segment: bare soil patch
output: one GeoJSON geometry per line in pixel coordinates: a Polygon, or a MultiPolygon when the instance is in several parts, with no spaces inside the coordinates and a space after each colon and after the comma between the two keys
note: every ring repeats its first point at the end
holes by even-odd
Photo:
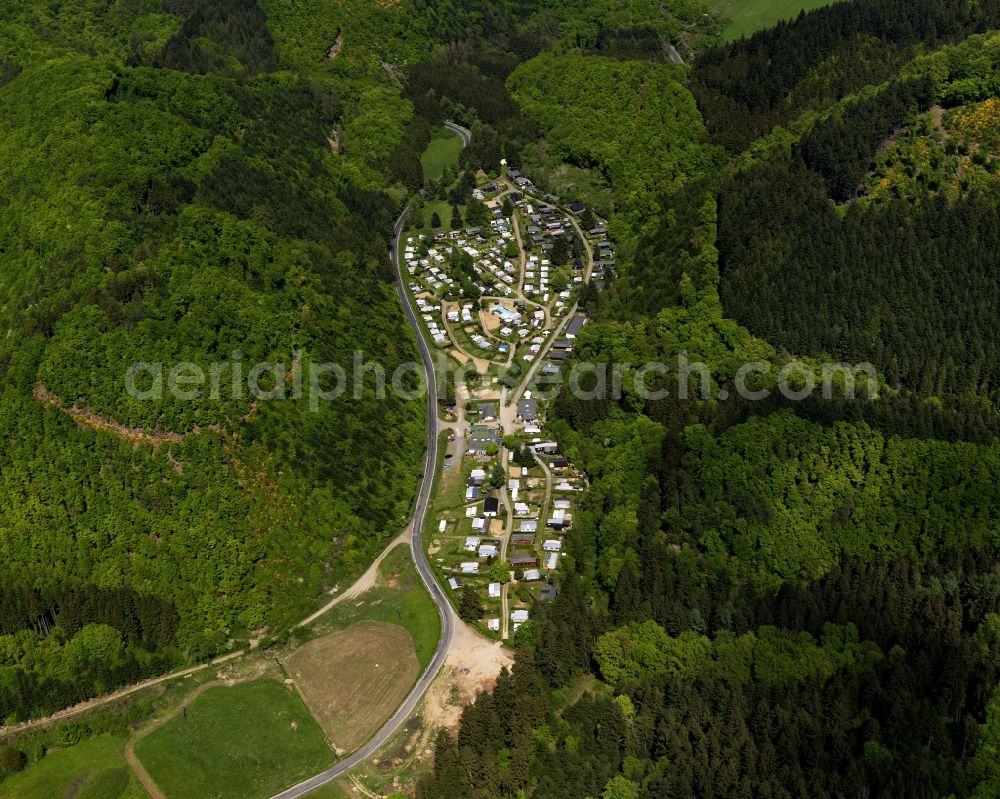
{"type": "Polygon", "coordinates": [[[135,444],[146,443],[155,446],[162,444],[180,443],[187,435],[173,432],[159,432],[149,433],[140,428],[131,428],[104,418],[88,407],[65,406],[61,399],[39,382],[34,389],[33,394],[36,401],[55,407],[70,416],[78,425],[110,433],[135,444]]]}
{"type": "Polygon", "coordinates": [[[500,643],[489,639],[464,624],[457,624],[451,648],[442,670],[429,688],[424,700],[422,711],[428,729],[433,731],[439,728],[455,729],[464,706],[475,699],[478,692],[491,690],[501,669],[506,665],[509,669],[513,663],[512,653],[500,643]]]}
{"type": "Polygon", "coordinates": [[[294,651],[283,664],[310,711],[322,728],[333,746],[340,752],[352,751],[369,739],[401,703],[419,675],[419,664],[410,634],[401,626],[382,622],[364,621],[310,642],[294,651]]]}
{"type": "Polygon", "coordinates": [[[340,53],[344,44],[344,33],[341,31],[332,45],[327,55],[328,60],[334,60],[340,53]]]}

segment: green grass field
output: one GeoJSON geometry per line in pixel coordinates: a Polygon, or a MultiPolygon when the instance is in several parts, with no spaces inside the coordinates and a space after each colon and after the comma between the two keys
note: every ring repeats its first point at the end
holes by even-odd
{"type": "Polygon", "coordinates": [[[349,600],[336,605],[320,618],[315,626],[317,632],[333,629],[343,629],[357,622],[366,620],[386,622],[403,626],[413,638],[415,651],[422,670],[427,666],[436,648],[440,633],[440,617],[434,603],[417,574],[408,545],[399,545],[390,551],[380,565],[378,584],[356,600],[349,600]]]}
{"type": "Polygon", "coordinates": [[[711,9],[718,12],[723,18],[730,20],[730,24],[724,29],[722,35],[725,40],[733,40],[771,26],[780,21],[794,18],[802,10],[810,10],[831,4],[837,0],[706,0],[706,5],[711,9]]]}
{"type": "Polygon", "coordinates": [[[68,749],[52,751],[26,771],[8,778],[0,784],[0,798],[5,799],[59,799],[64,796],[79,799],[149,799],[148,795],[132,774],[123,756],[125,740],[108,735],[102,735],[68,749]]]}
{"type": "Polygon", "coordinates": [[[210,688],[191,703],[184,715],[179,715],[137,743],[135,752],[156,783],[169,799],[252,799],[267,797],[330,766],[335,760],[321,730],[297,694],[274,679],[263,679],[237,686],[210,688]]]}
{"type": "MultiPolygon", "coordinates": [[[[431,239],[438,230],[448,231],[452,229],[450,225],[452,212],[452,207],[446,200],[428,199],[420,212],[424,222],[424,229],[418,229],[412,226],[408,233],[410,235],[425,234],[431,239]],[[436,211],[441,221],[441,225],[438,229],[431,226],[432,217],[436,211]]],[[[459,207],[464,219],[466,209],[464,205],[459,207]]]]}
{"type": "Polygon", "coordinates": [[[421,157],[421,163],[425,180],[432,181],[439,180],[446,166],[457,166],[460,153],[463,148],[462,140],[457,134],[443,127],[436,130],[433,135],[431,141],[421,157]]]}

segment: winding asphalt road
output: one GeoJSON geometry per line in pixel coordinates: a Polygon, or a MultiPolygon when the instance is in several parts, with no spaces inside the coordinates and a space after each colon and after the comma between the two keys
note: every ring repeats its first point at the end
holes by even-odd
{"type": "MultiPolygon", "coordinates": [[[[398,246],[409,211],[407,207],[396,222],[390,249],[390,255],[395,266],[397,290],[409,323],[415,334],[427,379],[427,429],[428,433],[425,465],[413,515],[411,544],[414,562],[422,580],[438,608],[441,619],[441,634],[437,648],[428,666],[401,706],[368,743],[330,768],[276,795],[271,799],[297,799],[341,776],[374,755],[412,713],[442,666],[450,649],[454,633],[455,618],[447,598],[434,577],[424,551],[422,536],[430,495],[433,489],[438,450],[438,424],[436,384],[431,353],[419,325],[418,319],[407,293],[398,246]]],[[[467,146],[472,135],[467,129],[446,121],[446,126],[458,134],[467,146]]]]}
{"type": "Polygon", "coordinates": [[[463,139],[463,146],[467,146],[471,143],[472,134],[468,129],[450,121],[444,121],[444,126],[456,133],[463,139]]]}

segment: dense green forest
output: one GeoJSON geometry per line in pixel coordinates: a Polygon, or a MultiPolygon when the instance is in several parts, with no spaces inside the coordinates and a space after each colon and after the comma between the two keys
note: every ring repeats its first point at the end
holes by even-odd
{"type": "Polygon", "coordinates": [[[473,169],[518,163],[521,149],[540,142],[538,126],[519,107],[504,83],[519,64],[554,46],[664,61],[665,48],[676,36],[712,33],[690,2],[476,3],[425,0],[400,3],[239,0],[93,0],[71,7],[24,0],[0,10],[0,112],[4,116],[0,288],[0,427],[6,444],[0,456],[0,574],[15,608],[0,634],[0,719],[23,719],[175,665],[216,655],[263,629],[278,633],[313,604],[320,592],[356,571],[405,519],[419,466],[423,417],[419,403],[373,399],[373,387],[314,409],[306,398],[277,402],[258,401],[246,391],[206,391],[150,401],[124,390],[131,364],[192,364],[206,373],[269,361],[264,389],[302,377],[296,363],[351,360],[354,351],[378,357],[387,370],[416,356],[391,284],[387,237],[407,192],[443,193],[445,184],[424,187],[418,161],[433,126],[450,116],[474,128],[474,143],[462,155],[466,175],[451,201],[466,204],[473,169]]]}
{"type": "Polygon", "coordinates": [[[998,159],[994,102],[998,73],[995,38],[979,36],[912,61],[897,78],[848,96],[819,115],[809,113],[787,130],[776,130],[727,168],[672,193],[654,231],[637,244],[633,265],[602,303],[609,319],[656,315],[663,306],[680,302],[680,278],[686,274],[699,286],[718,285],[725,312],[785,353],[803,356],[828,356],[851,363],[872,362],[888,386],[926,397],[992,396],[997,387],[997,343],[991,329],[997,311],[993,269],[998,245],[996,175],[998,159]]]}
{"type": "MultiPolygon", "coordinates": [[[[404,194],[424,188],[418,160],[434,125],[449,116],[473,127],[474,143],[463,155],[463,168],[495,168],[540,139],[536,123],[523,114],[504,84],[517,65],[556,45],[616,53],[644,48],[658,62],[677,33],[709,33],[693,3],[605,2],[531,4],[421,0],[399,4],[209,0],[92,0],[70,8],[25,0],[0,11],[0,112],[4,117],[0,287],[0,426],[7,444],[0,455],[0,576],[14,596],[28,597],[6,625],[0,677],[0,718],[25,718],[176,664],[214,655],[262,628],[279,631],[311,606],[320,592],[357,569],[404,520],[415,483],[422,438],[421,408],[391,397],[375,403],[372,390],[312,409],[307,399],[260,403],[246,391],[199,392],[150,402],[124,391],[129,365],[190,363],[204,371],[274,362],[266,388],[296,377],[296,363],[351,360],[354,351],[377,356],[388,370],[416,355],[390,284],[387,239],[404,194]],[[149,625],[108,610],[122,599],[157,610],[149,625]],[[91,597],[69,611],[65,597],[91,597]],[[65,680],[71,661],[78,679],[65,680]]],[[[472,184],[467,178],[451,201],[465,203],[472,184]]]]}
{"type": "Polygon", "coordinates": [[[694,1],[363,0],[87,0],[72,9],[24,0],[0,10],[0,175],[0,436],[0,718],[20,719],[223,650],[264,627],[279,634],[327,588],[358,568],[406,518],[423,437],[420,403],[343,398],[312,412],[306,400],[267,403],[225,393],[150,404],[121,390],[129,363],[241,361],[346,360],[358,348],[392,366],[416,354],[392,290],[387,238],[404,198],[468,205],[477,171],[521,166],[545,190],[584,201],[608,220],[618,265],[580,298],[592,321],[579,333],[574,358],[623,365],[687,357],[710,366],[708,395],[580,399],[563,390],[549,408],[546,431],[588,479],[558,570],[558,594],[517,631],[515,667],[464,710],[457,733],[441,732],[419,799],[526,797],[636,799],[669,796],[996,796],[998,775],[1000,616],[1000,349],[995,255],[1000,249],[1000,8],[994,0],[845,0],[735,42],[719,44],[716,19],[694,1]],[[826,360],[873,363],[872,391],[792,401],[775,392],[775,371],[790,363],[817,375],[826,360]],[[442,120],[455,119],[474,132],[456,173],[425,181],[419,158],[442,120]],[[753,360],[773,368],[752,386],[772,393],[755,401],[730,391],[740,366],[753,360]],[[671,63],[670,44],[691,63],[671,63]]]}
{"type": "Polygon", "coordinates": [[[927,63],[912,65],[921,77],[890,84],[863,98],[846,100],[832,114],[817,121],[788,152],[781,148],[727,179],[719,192],[718,235],[722,298],[727,311],[774,344],[799,353],[825,352],[841,360],[874,362],[888,382],[925,395],[993,395],[997,387],[997,343],[991,331],[997,312],[993,275],[998,245],[996,175],[998,165],[990,86],[999,72],[978,47],[979,64],[970,70],[960,62],[973,48],[953,49],[930,70],[927,63]],[[882,145],[896,131],[907,131],[909,150],[877,158],[882,145]],[[949,155],[959,163],[950,179],[944,172],[949,155]],[[906,178],[912,178],[912,191],[892,190],[906,178]],[[963,155],[971,167],[957,177],[963,155]],[[875,204],[865,194],[870,189],[879,193],[875,204]]]}
{"type": "MultiPolygon", "coordinates": [[[[293,351],[310,360],[350,363],[353,349],[379,355],[386,367],[414,358],[415,348],[398,309],[385,252],[398,201],[378,189],[377,152],[346,139],[352,158],[334,156],[327,140],[331,128],[362,126],[332,73],[316,80],[295,71],[295,52],[269,33],[263,9],[251,0],[200,2],[96,1],[58,10],[45,3],[8,3],[0,13],[0,42],[5,60],[0,112],[6,121],[0,153],[2,220],[0,224],[0,422],[0,573],[5,611],[0,647],[0,719],[15,719],[50,710],[177,664],[224,651],[228,640],[265,626],[278,631],[305,612],[323,589],[357,569],[406,519],[422,445],[422,408],[399,400],[345,399],[311,412],[307,400],[257,403],[247,392],[158,402],[132,398],[125,392],[125,371],[135,362],[198,364],[270,361],[291,365],[293,351]]],[[[370,77],[365,92],[393,92],[370,77]]]]}
{"type": "Polygon", "coordinates": [[[659,198],[719,163],[721,152],[705,145],[706,132],[692,94],[678,81],[684,70],[674,65],[573,54],[544,54],[525,63],[509,76],[507,85],[525,114],[540,126],[554,158],[599,171],[613,189],[616,209],[614,232],[618,241],[629,242],[659,217],[659,198]]]}
{"type": "Polygon", "coordinates": [[[551,409],[547,430],[591,483],[569,533],[557,600],[537,607],[516,638],[516,666],[465,710],[456,736],[443,733],[417,797],[596,797],[622,799],[669,796],[994,796],[997,790],[1000,515],[996,338],[1000,122],[996,4],[846,0],[742,40],[699,51],[690,70],[665,66],[636,33],[613,54],[582,44],[544,52],[511,71],[506,88],[543,138],[523,151],[536,164],[549,152],[596,176],[619,248],[617,273],[604,292],[584,291],[583,305],[594,319],[577,337],[574,359],[618,365],[624,373],[622,396],[581,399],[560,391],[551,409]],[[873,363],[878,384],[852,398],[835,382],[831,396],[794,401],[775,392],[775,372],[788,363],[818,374],[825,360],[873,363]],[[710,366],[709,398],[645,397],[628,387],[638,363],[672,363],[681,354],[710,366]],[[772,367],[751,386],[772,391],[761,401],[731,391],[739,367],[752,360],[772,367]],[[671,119],[658,127],[632,123],[648,113],[671,119]]]}
{"type": "Polygon", "coordinates": [[[876,85],[890,78],[922,49],[957,40],[1000,25],[1000,6],[991,0],[948,2],[941,0],[853,0],[822,8],[730,44],[708,51],[697,62],[691,82],[713,140],[734,149],[741,149],[776,126],[795,120],[803,111],[821,109],[868,85],[876,85]]]}

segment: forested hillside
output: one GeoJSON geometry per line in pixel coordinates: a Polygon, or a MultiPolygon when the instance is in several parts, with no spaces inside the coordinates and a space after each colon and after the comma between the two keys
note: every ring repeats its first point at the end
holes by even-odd
{"type": "Polygon", "coordinates": [[[320,591],[358,568],[406,519],[422,445],[422,415],[419,403],[344,399],[311,412],[307,399],[257,403],[248,391],[157,401],[134,399],[125,392],[125,374],[132,363],[195,363],[208,373],[214,362],[278,362],[291,369],[293,350],[308,360],[350,363],[353,349],[378,356],[388,368],[416,356],[392,289],[386,242],[398,208],[363,155],[335,157],[326,138],[334,125],[358,125],[332,75],[311,82],[271,37],[263,10],[251,0],[192,3],[131,0],[50,8],[46,3],[8,3],[0,12],[0,43],[5,59],[1,115],[0,330],[0,572],[5,610],[0,647],[0,719],[15,719],[46,711],[177,664],[217,653],[261,627],[277,633],[311,606],[320,591]]]}
{"type": "Polygon", "coordinates": [[[1000,406],[1000,286],[995,275],[1000,239],[1000,6],[996,0],[844,0],[738,41],[720,43],[716,19],[694,1],[363,0],[89,0],[71,7],[23,0],[0,9],[0,331],[0,718],[20,719],[285,629],[404,523],[420,463],[422,405],[365,394],[310,408],[307,398],[271,403],[225,392],[152,402],[128,396],[123,377],[132,363],[281,363],[267,386],[295,376],[294,359],[349,362],[358,349],[390,368],[416,356],[392,287],[387,238],[404,199],[485,212],[471,200],[479,169],[522,168],[539,186],[606,218],[615,256],[600,285],[581,289],[580,306],[589,316],[569,359],[617,365],[628,379],[644,361],[707,363],[707,393],[650,398],[627,386],[621,395],[583,399],[564,389],[546,409],[545,433],[587,478],[555,575],[556,599],[534,607],[513,640],[517,664],[463,712],[457,733],[442,731],[417,799],[652,799],[656,797],[996,796],[1000,729],[1000,406]],[[799,402],[775,391],[783,366],[816,378],[830,361],[874,366],[852,397],[845,378],[799,402]],[[419,158],[445,118],[473,131],[458,165],[427,181],[419,158]],[[745,363],[764,366],[749,387],[771,393],[755,400],[732,390],[745,363]]]}
{"type": "Polygon", "coordinates": [[[514,70],[506,86],[544,139],[526,151],[537,162],[549,151],[596,173],[611,197],[612,231],[623,240],[616,275],[604,292],[586,292],[583,305],[594,319],[574,341],[577,361],[614,364],[622,370],[622,396],[580,399],[564,389],[553,403],[547,430],[592,484],[567,536],[555,601],[535,607],[516,637],[517,665],[464,712],[457,736],[440,736],[434,766],[416,795],[439,797],[880,796],[994,796],[998,782],[995,764],[1000,606],[996,572],[1000,524],[996,320],[998,235],[997,40],[1000,13],[994,4],[848,0],[698,55],[690,70],[664,66],[638,48],[603,59],[586,49],[541,55],[514,70]],[[775,392],[777,371],[790,363],[817,376],[827,361],[872,362],[879,377],[852,397],[836,382],[830,395],[792,401],[775,392]],[[638,363],[674,364],[680,354],[711,369],[708,399],[681,399],[667,376],[668,397],[650,399],[629,388],[638,363]],[[750,387],[771,391],[766,399],[741,398],[732,389],[739,368],[750,361],[769,367],[750,387]],[[632,123],[648,114],[670,119],[661,126],[632,123]],[[664,80],[653,100],[644,92],[664,80]]]}
{"type": "MultiPolygon", "coordinates": [[[[16,719],[38,714],[163,669],[214,655],[265,631],[278,634],[313,605],[319,594],[357,569],[405,519],[419,466],[423,419],[419,403],[373,399],[372,389],[312,408],[307,398],[258,402],[233,375],[263,360],[273,364],[261,387],[297,386],[309,361],[351,364],[354,350],[378,359],[387,370],[416,356],[392,289],[386,244],[404,196],[424,187],[418,159],[434,125],[451,116],[475,130],[462,166],[497,168],[502,157],[517,164],[521,149],[539,142],[539,128],[520,109],[504,84],[514,68],[550,47],[569,45],[618,56],[636,52],[661,64],[673,38],[711,33],[695,3],[589,2],[577,5],[426,0],[400,3],[239,0],[93,0],[71,7],[24,0],[0,10],[0,113],[4,117],[0,285],[0,426],[7,444],[0,455],[0,574],[10,612],[0,637],[0,718],[16,719]],[[221,367],[221,390],[144,400],[124,390],[129,365],[189,363],[209,374],[221,367]]],[[[471,170],[452,203],[469,200],[471,170]]]]}
{"type": "Polygon", "coordinates": [[[733,149],[741,149],[776,126],[793,120],[806,110],[821,109],[866,85],[877,85],[889,79],[924,47],[932,48],[1000,25],[1000,7],[994,0],[946,2],[942,0],[854,0],[822,8],[725,46],[711,50],[698,60],[691,83],[714,140],[733,149]]]}
{"type": "Polygon", "coordinates": [[[991,99],[998,72],[978,41],[911,66],[921,76],[890,84],[863,98],[846,100],[829,116],[818,120],[787,153],[776,152],[727,180],[719,194],[719,240],[722,298],[728,312],[773,343],[798,353],[826,352],[842,360],[874,362],[889,383],[926,395],[993,393],[997,387],[997,345],[991,321],[998,313],[998,292],[993,282],[1000,237],[996,175],[999,162],[991,99]],[[975,50],[979,64],[970,70],[966,57],[975,50]]]}
{"type": "Polygon", "coordinates": [[[778,348],[798,356],[825,355],[851,363],[872,362],[889,386],[926,397],[990,394],[997,388],[997,346],[991,321],[998,314],[994,269],[998,245],[996,175],[998,162],[993,95],[998,77],[995,37],[978,37],[912,61],[893,80],[854,93],[817,115],[811,113],[746,151],[732,166],[671,197],[654,233],[639,242],[633,266],[611,293],[607,313],[617,318],[654,315],[665,305],[679,301],[678,280],[685,273],[701,286],[718,284],[725,312],[778,348]]]}
{"type": "Polygon", "coordinates": [[[659,198],[720,162],[721,153],[705,145],[706,132],[692,95],[679,81],[683,71],[678,66],[580,55],[556,55],[545,53],[520,66],[506,82],[524,113],[540,127],[555,158],[599,171],[613,189],[618,223],[615,231],[619,240],[631,240],[646,226],[658,218],[659,198]]]}

